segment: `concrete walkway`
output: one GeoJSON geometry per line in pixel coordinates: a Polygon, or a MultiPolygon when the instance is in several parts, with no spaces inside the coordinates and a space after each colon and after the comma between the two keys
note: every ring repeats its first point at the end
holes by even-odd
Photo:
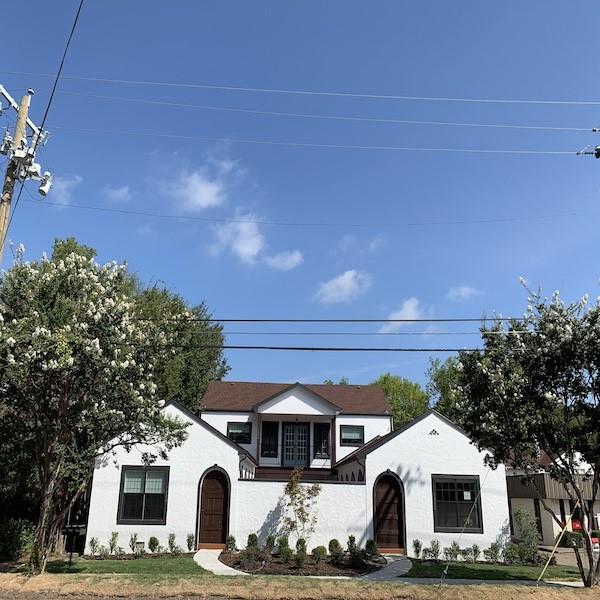
{"type": "Polygon", "coordinates": [[[385,557],[388,562],[389,563],[379,570],[360,577],[361,580],[380,581],[396,581],[410,570],[412,564],[410,560],[404,556],[396,555],[386,555],[385,557]]]}
{"type": "Polygon", "coordinates": [[[211,572],[216,575],[233,576],[245,576],[249,574],[232,568],[219,561],[219,555],[221,554],[221,550],[206,549],[200,549],[193,557],[194,562],[204,569],[211,572]]]}

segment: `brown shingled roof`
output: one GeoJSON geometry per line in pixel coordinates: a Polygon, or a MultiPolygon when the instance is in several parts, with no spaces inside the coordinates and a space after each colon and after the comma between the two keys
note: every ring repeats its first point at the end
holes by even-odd
{"type": "Polygon", "coordinates": [[[251,411],[258,404],[279,394],[295,385],[301,385],[338,407],[343,413],[350,414],[378,415],[391,413],[390,407],[381,388],[375,385],[347,385],[270,383],[215,381],[210,383],[200,402],[200,410],[243,411],[251,411]]]}

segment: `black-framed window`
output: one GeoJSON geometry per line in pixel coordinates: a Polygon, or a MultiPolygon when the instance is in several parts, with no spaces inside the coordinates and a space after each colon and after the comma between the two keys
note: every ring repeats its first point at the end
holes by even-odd
{"type": "Polygon", "coordinates": [[[330,427],[330,423],[314,423],[313,427],[314,449],[314,458],[318,458],[323,459],[330,458],[330,446],[329,441],[330,427]]]}
{"type": "Polygon", "coordinates": [[[169,467],[152,467],[122,466],[119,504],[117,524],[166,524],[166,519],[169,473],[169,467]]]}
{"type": "Polygon", "coordinates": [[[473,533],[483,533],[481,502],[479,491],[479,476],[432,475],[434,524],[434,532],[458,532],[463,531],[473,533]]]}
{"type": "Polygon", "coordinates": [[[261,457],[270,458],[276,458],[278,455],[279,429],[279,422],[273,421],[262,421],[261,446],[261,457]]]}
{"type": "Polygon", "coordinates": [[[360,425],[340,425],[340,446],[360,446],[364,444],[364,426],[360,425]]]}
{"type": "Polygon", "coordinates": [[[233,441],[239,444],[250,444],[252,435],[252,422],[228,422],[227,427],[227,436],[233,441]]]}

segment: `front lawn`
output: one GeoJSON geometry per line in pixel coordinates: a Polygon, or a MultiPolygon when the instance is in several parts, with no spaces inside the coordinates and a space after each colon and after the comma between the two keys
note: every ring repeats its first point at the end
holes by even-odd
{"type": "MultiPolygon", "coordinates": [[[[451,562],[448,568],[447,577],[453,579],[509,580],[537,580],[544,566],[507,565],[484,563],[451,562]]],[[[422,561],[411,558],[412,567],[405,577],[422,578],[440,578],[447,564],[443,562],[422,561]]],[[[575,581],[580,579],[579,572],[575,567],[557,565],[549,566],[544,575],[544,580],[558,580],[575,581]]]]}
{"type": "Polygon", "coordinates": [[[113,559],[95,560],[75,559],[70,567],[68,561],[60,560],[49,561],[46,572],[53,573],[71,573],[104,574],[165,575],[202,575],[208,572],[199,566],[189,557],[178,557],[174,558],[166,557],[164,558],[144,558],[124,560],[113,559]]]}

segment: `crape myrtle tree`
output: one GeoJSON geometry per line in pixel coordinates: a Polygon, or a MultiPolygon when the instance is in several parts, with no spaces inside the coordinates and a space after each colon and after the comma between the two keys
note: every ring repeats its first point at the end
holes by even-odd
{"type": "Polygon", "coordinates": [[[117,447],[129,450],[139,444],[149,445],[143,459],[150,462],[185,440],[185,427],[181,421],[167,418],[161,408],[164,402],[157,398],[154,373],[163,356],[173,352],[174,337],[169,330],[136,318],[134,301],[124,293],[125,267],[112,263],[102,266],[83,254],[72,252],[52,260],[25,262],[20,252],[13,267],[4,273],[0,281],[0,413],[5,431],[14,428],[30,446],[39,487],[39,507],[29,567],[33,573],[44,572],[49,544],[68,511],[86,487],[95,459],[104,457],[107,461],[117,447]]]}
{"type": "MultiPolygon", "coordinates": [[[[549,476],[560,483],[574,505],[578,505],[584,518],[583,539],[584,558],[575,547],[580,572],[585,586],[591,587],[597,584],[600,565],[593,552],[590,531],[593,522],[592,505],[598,494],[600,470],[600,306],[588,307],[586,295],[577,303],[565,304],[556,291],[550,300],[528,289],[530,303],[523,319],[506,322],[497,319],[490,327],[482,330],[483,350],[471,353],[461,352],[460,357],[457,396],[457,408],[461,414],[460,424],[465,428],[479,448],[490,450],[486,460],[493,467],[505,462],[519,470],[530,485],[536,485],[533,475],[540,472],[538,459],[541,450],[550,457],[549,476]]],[[[562,529],[562,524],[537,489],[540,502],[562,529]]]]}

